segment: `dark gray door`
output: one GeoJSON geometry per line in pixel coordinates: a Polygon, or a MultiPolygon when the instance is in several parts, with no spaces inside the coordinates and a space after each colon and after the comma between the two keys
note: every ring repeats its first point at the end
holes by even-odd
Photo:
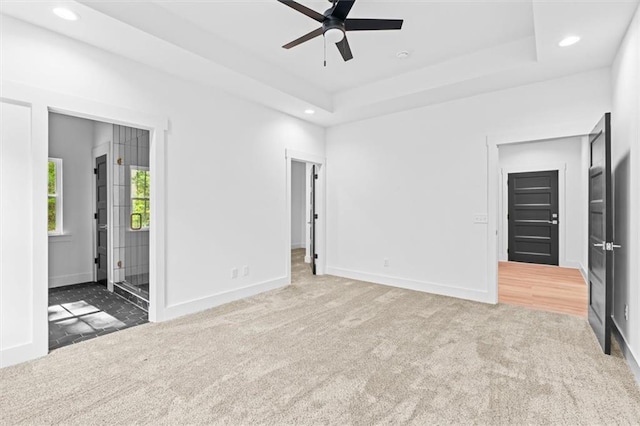
{"type": "Polygon", "coordinates": [[[613,231],[611,168],[611,146],[610,113],[607,113],[596,126],[590,135],[589,204],[589,283],[588,320],[605,354],[611,354],[611,316],[613,273],[613,251],[615,247],[612,241],[613,231]]]}
{"type": "Polygon", "coordinates": [[[311,186],[310,191],[310,257],[311,267],[313,275],[316,275],[316,261],[317,257],[316,252],[316,223],[317,217],[315,205],[316,180],[317,178],[316,170],[316,166],[312,164],[311,168],[310,183],[311,186]]]}
{"type": "Polygon", "coordinates": [[[544,172],[511,173],[508,177],[508,261],[553,265],[559,265],[559,251],[558,180],[558,171],[542,171],[544,172]]]}
{"type": "Polygon", "coordinates": [[[108,187],[107,172],[108,174],[107,156],[104,155],[97,158],[95,163],[96,185],[96,212],[95,216],[96,222],[96,252],[97,256],[95,260],[97,272],[97,282],[103,285],[107,286],[108,256],[108,233],[107,229],[108,225],[108,200],[107,202],[108,187]]]}

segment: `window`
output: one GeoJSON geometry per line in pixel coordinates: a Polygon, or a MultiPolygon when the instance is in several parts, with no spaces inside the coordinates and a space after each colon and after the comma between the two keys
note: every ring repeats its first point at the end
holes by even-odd
{"type": "Polygon", "coordinates": [[[149,169],[145,167],[135,166],[131,166],[130,172],[131,176],[131,199],[130,228],[133,230],[144,230],[149,228],[150,222],[150,192],[149,188],[150,182],[150,178],[149,169]]]}
{"type": "Polygon", "coordinates": [[[48,231],[49,235],[60,235],[63,233],[62,218],[63,209],[62,208],[63,201],[62,196],[62,159],[56,158],[49,158],[48,165],[48,231]]]}

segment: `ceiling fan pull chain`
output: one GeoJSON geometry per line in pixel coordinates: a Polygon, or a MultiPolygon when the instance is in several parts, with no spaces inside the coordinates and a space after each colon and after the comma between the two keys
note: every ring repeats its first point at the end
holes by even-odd
{"type": "Polygon", "coordinates": [[[327,65],[326,45],[326,37],[323,36],[324,52],[324,67],[328,66],[327,65]]]}

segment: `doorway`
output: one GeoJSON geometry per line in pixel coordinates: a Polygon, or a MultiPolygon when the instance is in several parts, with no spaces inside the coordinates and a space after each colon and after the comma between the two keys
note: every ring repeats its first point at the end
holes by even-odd
{"type": "Polygon", "coordinates": [[[48,312],[49,349],[51,350],[148,322],[148,307],[114,292],[117,267],[123,264],[120,258],[129,247],[123,246],[125,239],[119,240],[116,235],[123,231],[124,222],[119,220],[119,212],[135,190],[134,185],[129,185],[123,180],[130,179],[123,168],[125,155],[118,148],[116,134],[120,126],[58,113],[49,112],[48,212],[49,266],[48,312]]]}
{"type": "Polygon", "coordinates": [[[498,302],[517,305],[537,309],[586,317],[587,309],[586,262],[587,218],[586,209],[588,193],[587,188],[587,158],[588,150],[585,137],[570,137],[538,141],[515,143],[498,147],[498,162],[502,178],[500,184],[500,219],[498,231],[500,244],[497,278],[498,302]]]}
{"type": "Polygon", "coordinates": [[[310,166],[303,162],[297,161],[292,161],[291,167],[291,266],[293,274],[309,273],[310,269],[311,259],[309,254],[312,250],[310,226],[310,197],[308,171],[310,166]]]}
{"type": "Polygon", "coordinates": [[[310,154],[286,150],[288,233],[286,250],[288,282],[292,283],[292,278],[311,277],[315,275],[323,275],[325,263],[324,256],[325,251],[324,238],[325,221],[324,208],[324,158],[310,154]]]}

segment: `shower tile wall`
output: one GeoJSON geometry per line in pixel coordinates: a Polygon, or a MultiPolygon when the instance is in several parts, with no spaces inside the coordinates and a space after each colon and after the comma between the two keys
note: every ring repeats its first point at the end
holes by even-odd
{"type": "Polygon", "coordinates": [[[136,285],[143,282],[148,284],[149,258],[149,232],[145,230],[139,231],[133,231],[130,226],[131,200],[131,166],[149,167],[149,131],[122,126],[114,125],[113,130],[113,189],[114,211],[113,217],[114,259],[114,282],[121,282],[126,281],[136,285]]]}

